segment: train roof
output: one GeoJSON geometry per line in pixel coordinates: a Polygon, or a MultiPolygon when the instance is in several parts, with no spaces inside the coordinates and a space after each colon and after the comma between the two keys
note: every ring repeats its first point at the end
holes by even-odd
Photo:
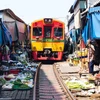
{"type": "MultiPolygon", "coordinates": [[[[52,18],[49,18],[59,22],[63,24],[65,24],[63,21],[52,18]]],[[[46,18],[42,18],[37,20],[36,20],[31,23],[34,23],[40,21],[45,19],[46,18]]]]}

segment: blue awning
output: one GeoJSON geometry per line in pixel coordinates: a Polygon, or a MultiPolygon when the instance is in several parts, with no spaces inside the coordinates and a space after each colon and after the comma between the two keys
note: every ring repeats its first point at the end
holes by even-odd
{"type": "Polygon", "coordinates": [[[82,32],[82,37],[84,41],[85,45],[86,44],[88,39],[89,39],[89,27],[88,23],[87,23],[82,32]]]}
{"type": "Polygon", "coordinates": [[[70,37],[71,37],[73,42],[76,42],[76,38],[75,29],[71,29],[73,30],[70,30],[70,37]]]}
{"type": "Polygon", "coordinates": [[[88,16],[88,20],[89,26],[90,32],[89,30],[90,34],[90,38],[93,39],[100,39],[100,7],[92,7],[94,8],[90,8],[88,16]]]}
{"type": "Polygon", "coordinates": [[[92,7],[94,8],[90,8],[89,11],[90,15],[91,13],[95,13],[98,12],[96,13],[100,12],[100,7],[92,7]]]}
{"type": "Polygon", "coordinates": [[[9,31],[6,27],[4,23],[1,21],[0,20],[1,30],[1,35],[2,39],[1,37],[2,43],[3,44],[7,44],[11,45],[12,41],[12,37],[10,32],[9,31]]]}

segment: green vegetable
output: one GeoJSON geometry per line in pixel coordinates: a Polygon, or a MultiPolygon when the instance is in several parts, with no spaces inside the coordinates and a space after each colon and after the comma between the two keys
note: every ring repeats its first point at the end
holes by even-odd
{"type": "Polygon", "coordinates": [[[69,89],[80,89],[84,88],[82,85],[77,82],[67,82],[67,84],[65,85],[67,85],[69,89]]]}
{"type": "Polygon", "coordinates": [[[11,88],[15,89],[19,89],[19,85],[13,85],[13,87],[11,88]]]}
{"type": "Polygon", "coordinates": [[[2,83],[3,86],[6,82],[6,80],[4,78],[0,78],[0,82],[2,83]]]}
{"type": "Polygon", "coordinates": [[[29,89],[30,87],[28,85],[24,84],[19,87],[22,89],[29,89]]]}
{"type": "Polygon", "coordinates": [[[24,84],[20,85],[13,85],[13,89],[30,89],[30,87],[28,85],[24,84]]]}
{"type": "Polygon", "coordinates": [[[17,79],[17,81],[21,82],[21,79],[17,79]]]}
{"type": "Polygon", "coordinates": [[[14,80],[14,85],[22,85],[23,84],[20,80],[16,80],[15,82],[14,80]]]}

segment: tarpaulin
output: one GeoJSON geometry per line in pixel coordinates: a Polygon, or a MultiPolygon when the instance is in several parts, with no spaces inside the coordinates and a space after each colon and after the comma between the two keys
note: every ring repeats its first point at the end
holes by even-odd
{"type": "Polygon", "coordinates": [[[18,33],[19,37],[19,41],[25,41],[26,37],[26,25],[23,23],[17,21],[16,23],[18,28],[18,31],[19,35],[18,33]]]}
{"type": "Polygon", "coordinates": [[[76,35],[76,42],[78,43],[79,42],[79,38],[81,33],[81,30],[80,29],[76,29],[75,31],[76,35]]]}
{"type": "Polygon", "coordinates": [[[2,36],[3,44],[7,44],[11,45],[12,41],[11,33],[9,31],[3,22],[1,21],[2,32],[2,36]]]}
{"type": "Polygon", "coordinates": [[[10,32],[12,37],[12,41],[14,41],[18,40],[19,36],[18,37],[19,32],[18,34],[18,28],[15,21],[11,22],[5,22],[5,24],[10,32]]]}
{"type": "Polygon", "coordinates": [[[90,33],[89,35],[89,23],[87,23],[82,32],[82,37],[84,41],[85,45],[86,44],[88,39],[89,39],[90,35],[89,37],[90,33]]]}
{"type": "Polygon", "coordinates": [[[76,36],[75,29],[71,29],[73,30],[70,30],[70,37],[71,37],[73,42],[76,42],[76,36]]]}
{"type": "Polygon", "coordinates": [[[100,7],[92,7],[94,8],[90,8],[88,18],[89,20],[88,21],[90,28],[90,38],[93,39],[100,39],[100,7]]]}
{"type": "Polygon", "coordinates": [[[82,37],[86,45],[88,39],[90,38],[91,40],[94,39],[100,39],[100,7],[92,7],[94,8],[90,8],[88,13],[87,16],[87,22],[82,32],[82,37]]]}
{"type": "Polygon", "coordinates": [[[72,31],[71,29],[69,33],[71,38],[72,38],[72,31]]]}

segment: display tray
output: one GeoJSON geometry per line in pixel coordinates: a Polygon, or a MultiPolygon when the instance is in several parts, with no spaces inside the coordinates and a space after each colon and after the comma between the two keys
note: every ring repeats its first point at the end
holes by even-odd
{"type": "Polygon", "coordinates": [[[27,85],[23,84],[24,85],[13,85],[12,89],[15,90],[30,90],[32,88],[27,85]]]}
{"type": "Polygon", "coordinates": [[[14,88],[10,89],[2,89],[2,91],[8,91],[19,90],[31,90],[33,88],[25,88],[27,89],[19,88],[14,88]]]}
{"type": "Polygon", "coordinates": [[[14,88],[11,90],[31,90],[33,88],[25,88],[27,89],[19,88],[14,88]]]}

